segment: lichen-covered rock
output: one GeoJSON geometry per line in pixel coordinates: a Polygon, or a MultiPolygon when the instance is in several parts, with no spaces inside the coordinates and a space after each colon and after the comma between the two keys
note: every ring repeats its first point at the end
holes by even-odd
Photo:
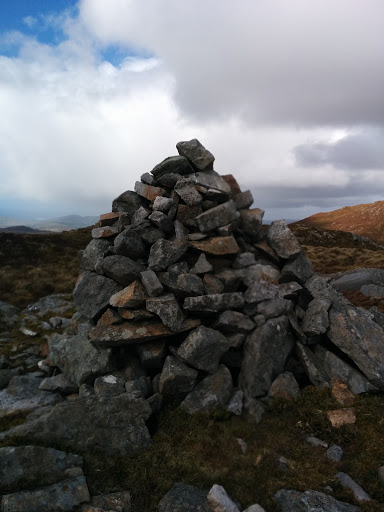
{"type": "Polygon", "coordinates": [[[155,313],[161,320],[163,324],[167,326],[172,332],[179,332],[183,324],[185,319],[177,300],[173,294],[166,294],[160,296],[147,298],[146,303],[146,309],[151,312],[155,313]]]}
{"type": "Polygon", "coordinates": [[[189,141],[182,141],[177,143],[176,147],[180,155],[181,156],[185,157],[192,163],[194,167],[200,170],[209,170],[213,169],[213,163],[215,159],[213,155],[196,139],[193,139],[189,141]]]}
{"type": "Polygon", "coordinates": [[[178,360],[173,356],[168,356],[163,367],[159,382],[159,390],[166,398],[172,398],[184,396],[193,389],[198,373],[197,371],[187,366],[178,360]]]}
{"type": "Polygon", "coordinates": [[[101,263],[101,267],[107,277],[123,286],[128,286],[131,282],[140,277],[140,273],[145,270],[144,266],[128,257],[120,255],[112,255],[114,256],[109,256],[103,259],[101,263]]]}
{"type": "Polygon", "coordinates": [[[298,241],[289,228],[285,220],[272,221],[268,231],[268,240],[270,245],[281,259],[292,259],[296,257],[301,253],[302,249],[298,241]]]}
{"type": "Polygon", "coordinates": [[[184,242],[172,242],[168,240],[164,239],[160,239],[153,244],[151,248],[149,257],[148,262],[148,268],[157,271],[165,270],[172,264],[178,262],[188,249],[188,245],[184,242]]]}
{"type": "Polygon", "coordinates": [[[78,279],[73,295],[77,311],[89,319],[95,319],[103,313],[108,308],[110,296],[121,290],[122,286],[113,280],[103,276],[90,272],[84,272],[78,279]]]}
{"type": "Polygon", "coordinates": [[[331,496],[321,492],[311,490],[303,492],[281,489],[275,494],[274,499],[279,503],[282,508],[282,512],[310,512],[318,510],[322,512],[358,512],[360,507],[343,502],[337,500],[331,496]]]}

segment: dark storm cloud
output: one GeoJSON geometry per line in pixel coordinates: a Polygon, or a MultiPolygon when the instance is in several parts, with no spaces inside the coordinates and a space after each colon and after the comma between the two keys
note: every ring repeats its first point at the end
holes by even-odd
{"type": "Polygon", "coordinates": [[[318,142],[301,144],[294,149],[294,155],[298,165],[306,167],[317,167],[327,165],[331,165],[338,169],[363,170],[371,169],[374,170],[384,170],[384,130],[379,130],[375,131],[369,130],[366,132],[349,135],[333,143],[318,142]]]}

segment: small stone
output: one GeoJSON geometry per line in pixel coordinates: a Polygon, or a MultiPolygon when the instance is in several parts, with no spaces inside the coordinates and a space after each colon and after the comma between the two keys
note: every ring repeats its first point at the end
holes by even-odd
{"type": "Polygon", "coordinates": [[[242,230],[254,240],[259,240],[259,234],[261,230],[262,226],[262,221],[264,214],[264,210],[257,208],[249,210],[248,209],[240,210],[240,216],[242,224],[241,223],[242,230]]]}
{"type": "Polygon", "coordinates": [[[163,292],[164,288],[154,271],[149,269],[141,273],[141,280],[144,287],[149,296],[154,297],[159,295],[163,292]]]}
{"type": "Polygon", "coordinates": [[[172,188],[174,184],[170,186],[164,183],[164,178],[171,174],[175,174],[184,175],[192,173],[194,170],[187,159],[183,156],[173,156],[165,159],[154,167],[152,171],[153,176],[155,176],[158,181],[165,186],[172,188]]]}
{"type": "Polygon", "coordinates": [[[327,415],[331,423],[334,428],[338,428],[344,425],[349,424],[356,424],[356,416],[354,410],[351,408],[345,409],[331,410],[327,411],[327,415]]]}
{"type": "MultiPolygon", "coordinates": [[[[101,263],[101,267],[107,277],[124,286],[128,285],[140,277],[140,272],[145,270],[144,266],[128,257],[119,255],[113,255],[103,259],[101,263]]],[[[75,304],[76,302],[76,294],[75,297],[75,304]]]]}
{"type": "Polygon", "coordinates": [[[162,372],[160,376],[159,387],[160,392],[165,396],[170,397],[182,396],[189,392],[193,389],[198,373],[196,370],[190,368],[172,356],[168,356],[165,361],[162,372]]]}
{"type": "Polygon", "coordinates": [[[206,371],[210,373],[216,373],[220,359],[224,353],[228,351],[229,347],[229,343],[223,334],[214,329],[203,326],[201,326],[190,333],[178,349],[177,354],[179,358],[197,369],[206,371]]]}
{"type": "Polygon", "coordinates": [[[327,457],[331,460],[336,462],[340,462],[342,458],[344,453],[341,447],[337,445],[332,445],[327,451],[327,457]]]}
{"type": "Polygon", "coordinates": [[[147,185],[156,186],[156,181],[152,175],[148,172],[147,172],[143,174],[142,174],[140,178],[141,181],[147,185]]]}
{"type": "Polygon", "coordinates": [[[114,325],[119,323],[123,320],[122,319],[118,313],[110,308],[108,308],[99,319],[97,322],[98,327],[99,326],[105,326],[114,325]]]}
{"type": "Polygon", "coordinates": [[[114,307],[123,308],[136,308],[141,306],[145,302],[147,295],[144,287],[140,280],[135,280],[127,287],[111,296],[110,301],[110,305],[114,307]]]}
{"type": "Polygon", "coordinates": [[[192,180],[188,178],[181,178],[175,185],[174,190],[187,205],[192,206],[201,204],[203,199],[201,194],[197,191],[194,184],[192,180]]]}
{"type": "Polygon", "coordinates": [[[232,396],[229,401],[226,407],[227,411],[239,416],[242,414],[243,406],[243,395],[244,395],[242,390],[237,390],[232,396]]]}
{"type": "Polygon", "coordinates": [[[293,374],[289,372],[284,372],[277,377],[273,382],[268,392],[268,396],[272,398],[278,397],[283,399],[290,400],[299,396],[300,394],[300,389],[298,384],[293,374]]]}
{"type": "Polygon", "coordinates": [[[328,444],[325,442],[313,436],[308,436],[306,439],[307,443],[308,442],[312,445],[318,447],[328,448],[328,444]]]}
{"type": "Polygon", "coordinates": [[[96,395],[102,397],[118,396],[125,392],[124,383],[122,379],[117,377],[113,375],[104,375],[106,376],[99,377],[95,380],[94,385],[94,390],[96,395]]]}
{"type": "Polygon", "coordinates": [[[105,227],[100,227],[92,229],[92,236],[94,239],[105,238],[109,238],[117,235],[119,232],[118,228],[114,226],[103,226],[105,227]]]}
{"type": "Polygon", "coordinates": [[[148,268],[155,271],[159,271],[164,270],[172,264],[177,262],[184,255],[188,248],[187,244],[183,242],[172,242],[168,240],[164,239],[160,239],[153,244],[151,248],[149,257],[148,262],[148,268]]]}
{"type": "Polygon", "coordinates": [[[155,200],[157,196],[163,196],[165,193],[165,189],[158,187],[151,186],[138,181],[135,184],[135,192],[140,196],[150,201],[154,201],[155,200]]]}
{"type": "Polygon", "coordinates": [[[252,204],[254,200],[252,194],[250,190],[246,190],[248,191],[238,193],[238,194],[234,195],[233,199],[235,203],[237,210],[241,210],[249,208],[252,204]]]}
{"type": "Polygon", "coordinates": [[[146,300],[146,309],[149,311],[154,313],[159,316],[163,324],[170,328],[174,332],[178,332],[181,328],[184,321],[184,316],[176,299],[173,294],[167,294],[156,297],[151,297],[146,300]]]}
{"type": "Polygon", "coordinates": [[[248,445],[243,439],[239,438],[236,438],[236,440],[240,447],[243,454],[247,453],[248,445]]]}
{"type": "Polygon", "coordinates": [[[209,295],[214,294],[221,294],[224,290],[224,285],[220,279],[219,279],[215,276],[210,274],[206,274],[203,279],[204,289],[205,294],[209,295]]]}
{"type": "Polygon", "coordinates": [[[244,299],[247,304],[257,304],[266,300],[270,300],[279,298],[279,287],[273,284],[266,281],[260,280],[259,282],[255,282],[248,288],[244,294],[244,299]]]}
{"type": "Polygon", "coordinates": [[[180,405],[181,409],[188,414],[200,413],[207,414],[219,409],[226,405],[230,398],[232,393],[233,387],[232,379],[230,371],[223,365],[220,366],[216,373],[205,378],[194,388],[180,405]]]}
{"type": "Polygon", "coordinates": [[[302,286],[299,283],[295,282],[290,282],[286,283],[283,283],[279,284],[280,294],[283,298],[292,300],[296,298],[297,296],[297,292],[301,290],[302,290],[302,286]]]}
{"type": "Polygon", "coordinates": [[[245,334],[254,328],[255,326],[254,322],[246,315],[240,312],[227,310],[220,314],[218,319],[215,324],[215,328],[225,333],[232,332],[243,333],[245,334]]]}
{"type": "Polygon", "coordinates": [[[189,240],[189,234],[188,236],[189,231],[186,227],[182,225],[180,221],[176,220],[174,223],[174,225],[176,240],[179,241],[185,242],[189,240]]]}
{"type": "Polygon", "coordinates": [[[335,475],[335,477],[340,483],[344,487],[349,489],[353,492],[354,496],[357,501],[371,501],[372,499],[362,488],[362,487],[353,480],[350,476],[342,472],[340,472],[335,475]]]}
{"type": "Polygon", "coordinates": [[[126,256],[134,260],[145,257],[147,253],[147,249],[139,233],[135,231],[126,229],[116,237],[114,243],[114,247],[115,253],[119,255],[126,256]]]}
{"type": "Polygon", "coordinates": [[[235,204],[232,199],[211,209],[204,212],[196,217],[196,220],[198,224],[199,230],[204,233],[212,231],[217,228],[228,224],[234,221],[239,218],[240,214],[237,212],[235,204]]]}
{"type": "Polygon", "coordinates": [[[182,177],[182,175],[178,173],[167,173],[169,174],[164,174],[164,175],[157,179],[158,184],[165,188],[172,189],[180,178],[182,177]]]}
{"type": "Polygon", "coordinates": [[[189,141],[182,141],[177,143],[176,147],[180,155],[187,158],[193,165],[196,168],[203,171],[213,169],[214,156],[196,139],[193,139],[189,141]]]}
{"type": "Polygon", "coordinates": [[[348,388],[346,383],[339,381],[333,382],[331,391],[333,396],[338,403],[343,406],[347,406],[348,407],[353,405],[355,400],[355,396],[348,388]]]}
{"type": "Polygon", "coordinates": [[[230,499],[225,490],[222,486],[215,484],[210,490],[207,497],[207,501],[210,507],[213,512],[240,512],[238,508],[234,502],[230,499]]]}
{"type": "Polygon", "coordinates": [[[188,244],[195,249],[211,254],[221,256],[219,255],[236,254],[240,251],[240,249],[234,237],[232,236],[227,236],[225,237],[215,237],[207,239],[208,240],[193,241],[188,244]]]}
{"type": "Polygon", "coordinates": [[[196,274],[204,274],[210,272],[212,272],[213,268],[213,267],[209,262],[206,256],[203,252],[199,257],[195,264],[191,269],[191,273],[196,274]]]}
{"type": "Polygon", "coordinates": [[[168,234],[172,234],[174,231],[174,224],[172,220],[164,213],[160,211],[153,211],[153,213],[148,217],[150,221],[154,224],[165,233],[168,234]]]}
{"type": "Polygon", "coordinates": [[[133,214],[131,221],[131,225],[135,227],[140,225],[141,224],[148,218],[151,213],[149,209],[142,206],[133,214]]]}
{"type": "Polygon", "coordinates": [[[243,294],[235,292],[236,293],[227,293],[206,295],[195,297],[187,297],[184,301],[183,308],[188,311],[211,313],[219,312],[228,309],[241,309],[244,304],[243,294]]]}
{"type": "Polygon", "coordinates": [[[212,512],[207,504],[207,491],[202,491],[199,489],[190,485],[186,485],[182,483],[175,483],[165,496],[161,500],[158,505],[158,512],[212,512]]]}
{"type": "Polygon", "coordinates": [[[170,273],[183,274],[187,274],[191,271],[190,270],[188,263],[185,261],[181,261],[177,263],[171,264],[166,270],[170,273]]]}
{"type": "Polygon", "coordinates": [[[331,301],[328,299],[324,299],[314,298],[310,303],[305,313],[301,327],[304,333],[308,336],[314,336],[326,333],[329,326],[329,322],[328,311],[331,305],[331,301]]]}
{"type": "Polygon", "coordinates": [[[237,255],[232,265],[232,267],[236,269],[245,268],[256,264],[255,255],[254,253],[250,252],[244,252],[238,255],[237,255]]]}
{"type": "Polygon", "coordinates": [[[257,504],[253,504],[255,505],[252,505],[243,511],[244,512],[266,512],[264,508],[257,504]]]}
{"type": "Polygon", "coordinates": [[[156,211],[160,211],[164,213],[167,213],[173,204],[173,199],[159,196],[154,200],[153,205],[153,210],[156,211]]]}
{"type": "Polygon", "coordinates": [[[302,249],[298,241],[289,228],[285,220],[279,220],[272,222],[269,228],[267,237],[270,245],[278,255],[280,257],[284,259],[292,259],[299,255],[302,249]]]}
{"type": "Polygon", "coordinates": [[[261,400],[253,398],[250,397],[245,395],[244,402],[244,407],[247,412],[252,416],[256,424],[258,424],[261,420],[263,415],[264,415],[266,408],[266,406],[261,400]]]}
{"type": "Polygon", "coordinates": [[[64,374],[60,374],[54,376],[43,379],[39,387],[40,390],[53,392],[53,393],[57,392],[61,394],[66,395],[72,394],[78,392],[78,387],[75,385],[64,376],[64,374]]]}

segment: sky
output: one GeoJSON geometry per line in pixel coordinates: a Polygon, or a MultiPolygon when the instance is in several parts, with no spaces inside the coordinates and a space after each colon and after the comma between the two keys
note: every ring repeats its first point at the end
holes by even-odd
{"type": "Polygon", "coordinates": [[[251,189],[255,200],[253,206],[266,210],[265,219],[300,219],[317,212],[383,199],[384,179],[384,1],[378,0],[196,0],[189,2],[177,0],[1,0],[0,5],[0,216],[55,217],[68,214],[97,215],[110,211],[112,200],[124,191],[133,189],[135,181],[165,158],[177,154],[176,142],[196,138],[216,156],[215,170],[221,174],[233,173],[243,190],[251,189]]]}

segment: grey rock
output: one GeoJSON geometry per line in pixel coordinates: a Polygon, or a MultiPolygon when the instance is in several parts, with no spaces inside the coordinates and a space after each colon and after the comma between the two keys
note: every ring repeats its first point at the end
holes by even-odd
{"type": "Polygon", "coordinates": [[[172,264],[167,268],[167,271],[170,272],[180,274],[187,274],[190,272],[190,268],[187,262],[185,261],[180,261],[180,262],[172,264]]]}
{"type": "Polygon", "coordinates": [[[373,318],[375,322],[383,328],[384,328],[384,315],[376,306],[372,306],[369,310],[373,315],[373,318]]]}
{"type": "Polygon", "coordinates": [[[174,190],[186,204],[190,206],[194,206],[202,203],[203,198],[201,194],[196,190],[195,185],[192,179],[188,178],[181,178],[175,185],[174,190]]]}
{"type": "Polygon", "coordinates": [[[272,222],[269,228],[267,237],[270,245],[274,250],[280,258],[287,259],[292,259],[298,256],[302,250],[300,245],[298,241],[289,228],[285,220],[278,220],[272,222]]]}
{"type": "Polygon", "coordinates": [[[198,373],[197,371],[187,366],[178,360],[173,356],[168,356],[165,361],[160,377],[159,384],[159,390],[161,394],[167,397],[180,397],[190,392],[194,387],[198,373]]]}
{"type": "Polygon", "coordinates": [[[95,378],[99,375],[107,373],[112,370],[111,352],[109,349],[99,351],[91,344],[88,338],[88,334],[90,326],[87,324],[80,324],[77,335],[69,335],[53,334],[48,340],[50,352],[50,358],[54,365],[58,366],[63,373],[70,381],[79,386],[83,383],[92,383],[95,378]]]}
{"type": "Polygon", "coordinates": [[[229,343],[225,336],[218,331],[204,326],[200,326],[189,334],[179,348],[177,352],[178,357],[197,369],[206,371],[210,373],[215,373],[219,365],[220,358],[230,347],[229,343]]]}
{"type": "Polygon", "coordinates": [[[145,231],[141,234],[142,239],[148,246],[152,246],[155,242],[165,237],[165,233],[160,229],[152,225],[151,227],[146,227],[145,231]]]}
{"type": "Polygon", "coordinates": [[[262,221],[264,214],[264,210],[257,208],[251,210],[245,209],[240,211],[241,226],[242,230],[254,240],[259,240],[259,234],[261,230],[262,225],[262,221]]]}
{"type": "Polygon", "coordinates": [[[61,374],[43,379],[38,389],[45,391],[56,392],[64,395],[69,394],[78,393],[78,387],[76,386],[63,375],[65,374],[61,374]]]}
{"type": "Polygon", "coordinates": [[[188,244],[184,242],[172,242],[168,240],[164,239],[160,239],[153,244],[151,248],[149,257],[148,262],[148,268],[149,268],[155,271],[159,271],[164,270],[172,264],[177,262],[184,255],[188,248],[188,244]]]}
{"type": "Polygon", "coordinates": [[[136,231],[132,230],[124,230],[116,237],[114,241],[114,245],[115,253],[118,255],[126,256],[134,260],[145,257],[147,249],[142,240],[141,236],[136,231]]]}
{"type": "MultiPolygon", "coordinates": [[[[151,172],[160,183],[163,184],[163,181],[159,180],[165,175],[174,174],[184,175],[192,173],[194,169],[191,166],[188,160],[185,156],[173,156],[165,159],[161,162],[155,166],[151,172]]],[[[169,187],[172,188],[173,184],[169,187]]]]}
{"type": "Polygon", "coordinates": [[[223,487],[219,485],[215,484],[210,490],[207,496],[207,501],[210,507],[213,512],[240,512],[236,504],[231,500],[223,487]]]}
{"type": "Polygon", "coordinates": [[[173,204],[174,202],[172,198],[157,196],[153,203],[153,210],[156,211],[160,211],[164,213],[167,213],[173,204]]]}
{"type": "Polygon", "coordinates": [[[250,396],[245,396],[244,399],[244,407],[248,414],[252,417],[256,424],[258,424],[261,420],[263,415],[264,415],[266,408],[266,406],[261,400],[249,397],[250,396]]]}
{"type": "Polygon", "coordinates": [[[151,381],[149,377],[140,377],[142,378],[129,381],[125,383],[125,389],[127,393],[138,392],[140,397],[145,399],[148,398],[152,391],[151,381]]]}
{"type": "Polygon", "coordinates": [[[300,361],[308,376],[312,384],[319,387],[329,387],[330,380],[328,376],[324,371],[321,366],[321,364],[313,353],[310,348],[300,343],[296,343],[296,348],[300,361]]]}
{"type": "Polygon", "coordinates": [[[243,406],[243,395],[244,395],[242,390],[236,390],[232,395],[226,407],[227,411],[239,416],[242,414],[243,406]]]}
{"type": "Polygon", "coordinates": [[[305,440],[315,447],[319,447],[328,448],[328,444],[320,439],[317,438],[313,436],[308,436],[305,440]]]}
{"type": "Polygon", "coordinates": [[[255,504],[253,505],[252,505],[243,511],[244,512],[266,512],[260,505],[256,504],[255,504]]]}
{"type": "Polygon", "coordinates": [[[110,244],[110,241],[103,239],[93,239],[87,246],[83,252],[80,265],[80,267],[84,270],[94,271],[96,264],[102,260],[110,244]]]}
{"type": "Polygon", "coordinates": [[[203,279],[204,291],[204,293],[208,295],[217,294],[221,294],[224,290],[224,285],[220,279],[215,276],[210,274],[206,274],[203,279]]]}
{"type": "Polygon", "coordinates": [[[195,264],[191,269],[191,273],[196,274],[204,274],[210,272],[212,272],[213,268],[214,267],[210,264],[206,256],[203,252],[199,257],[195,264]]]}
{"type": "Polygon", "coordinates": [[[160,211],[153,211],[153,213],[148,217],[149,219],[157,228],[161,229],[164,233],[168,234],[172,234],[174,231],[174,224],[172,220],[164,213],[160,211]]]}
{"type": "Polygon", "coordinates": [[[138,209],[142,206],[146,206],[148,203],[135,192],[131,191],[126,191],[113,200],[112,205],[112,212],[122,212],[127,213],[130,219],[138,209]]]}
{"type": "Polygon", "coordinates": [[[14,512],[59,512],[72,511],[76,507],[82,503],[91,501],[86,481],[84,476],[79,476],[75,478],[69,478],[53,485],[33,491],[27,491],[4,495],[1,502],[1,510],[5,512],[11,511],[14,512]]]}
{"type": "Polygon", "coordinates": [[[167,343],[163,340],[156,341],[151,341],[139,344],[137,348],[137,353],[139,357],[141,364],[146,368],[162,368],[166,353],[167,343]]]}
{"type": "Polygon", "coordinates": [[[289,399],[290,398],[297,398],[300,394],[300,389],[298,384],[294,376],[291,372],[284,372],[279,375],[273,382],[268,392],[268,396],[272,398],[276,397],[289,399]]]}
{"type": "Polygon", "coordinates": [[[353,394],[357,394],[377,391],[377,389],[357,370],[341,359],[337,355],[321,346],[319,343],[313,347],[313,352],[317,359],[318,364],[328,377],[330,381],[335,380],[339,380],[346,383],[348,387],[353,394]]]}
{"type": "Polygon", "coordinates": [[[208,414],[225,406],[231,397],[233,386],[231,374],[228,369],[224,365],[220,365],[219,369],[212,375],[210,375],[203,379],[185,399],[181,404],[181,409],[188,414],[201,413],[208,414]]]}
{"type": "Polygon", "coordinates": [[[232,348],[239,349],[241,348],[245,339],[245,334],[239,333],[227,334],[226,332],[226,337],[232,348]]]}
{"type": "Polygon", "coordinates": [[[199,296],[204,293],[204,289],[203,280],[196,275],[192,274],[185,274],[183,273],[179,274],[175,272],[163,272],[159,274],[159,278],[162,284],[167,287],[170,291],[174,293],[178,296],[186,297],[187,295],[192,296],[199,296]]]}
{"type": "Polygon", "coordinates": [[[342,305],[349,306],[350,302],[342,296],[343,295],[330,285],[322,276],[314,275],[304,284],[304,288],[309,291],[309,292],[313,298],[328,299],[335,303],[342,305]]]}
{"type": "Polygon", "coordinates": [[[140,180],[144,183],[152,186],[156,186],[156,181],[152,175],[148,172],[145,173],[140,176],[140,180]]]}
{"type": "Polygon", "coordinates": [[[50,448],[35,446],[9,446],[0,448],[0,493],[4,494],[33,487],[50,485],[65,479],[67,470],[71,468],[82,467],[83,463],[82,457],[50,448]]]}
{"type": "Polygon", "coordinates": [[[141,281],[145,289],[149,296],[154,297],[159,295],[163,292],[164,288],[158,278],[154,271],[150,269],[145,271],[141,272],[141,281]]]}
{"type": "Polygon", "coordinates": [[[127,393],[114,397],[100,397],[92,396],[71,401],[67,400],[52,407],[35,419],[15,427],[4,433],[0,434],[0,440],[6,440],[14,435],[31,443],[39,442],[60,444],[61,446],[81,452],[93,449],[97,449],[109,455],[124,455],[136,453],[149,444],[150,438],[145,422],[151,414],[150,406],[144,400],[131,399],[127,393]]]}
{"type": "Polygon", "coordinates": [[[2,301],[0,301],[0,325],[2,324],[11,325],[16,322],[18,316],[20,312],[20,309],[15,306],[12,305],[2,301]]]}
{"type": "MultiPolygon", "coordinates": [[[[211,171],[197,172],[189,176],[194,182],[197,185],[203,186],[207,189],[215,190],[220,192],[229,198],[231,191],[230,186],[226,182],[216,171],[210,170],[211,171]]],[[[214,207],[211,204],[210,207],[214,207]]]]}
{"type": "Polygon", "coordinates": [[[52,313],[58,315],[62,315],[69,311],[73,308],[73,302],[69,300],[66,294],[54,294],[42,298],[28,307],[23,313],[28,312],[32,312],[39,317],[43,317],[49,313],[52,313]]]}
{"type": "Polygon", "coordinates": [[[274,318],[283,315],[287,315],[293,308],[292,302],[286,299],[278,298],[275,299],[267,300],[257,304],[255,307],[255,314],[259,315],[263,315],[265,319],[274,318]]]}
{"type": "Polygon", "coordinates": [[[178,302],[173,294],[167,294],[156,297],[151,297],[146,300],[146,309],[149,311],[154,313],[159,316],[163,324],[167,326],[170,330],[174,332],[178,332],[181,328],[184,321],[184,316],[178,303],[178,302]]]}
{"type": "Polygon", "coordinates": [[[295,299],[297,296],[297,292],[298,292],[304,288],[298,283],[293,281],[294,282],[288,282],[279,284],[280,294],[283,298],[290,299],[295,299]]]}
{"type": "Polygon", "coordinates": [[[244,299],[247,304],[257,304],[264,301],[269,300],[276,299],[280,297],[280,291],[278,286],[263,280],[261,280],[250,285],[244,294],[244,299]]]}
{"type": "Polygon", "coordinates": [[[165,174],[157,179],[158,184],[165,188],[172,189],[180,178],[182,177],[182,175],[178,173],[172,173],[172,172],[165,174]]]}
{"type": "Polygon", "coordinates": [[[131,226],[136,227],[140,225],[148,218],[151,213],[149,209],[142,206],[133,214],[131,221],[131,226]]]}
{"type": "Polygon", "coordinates": [[[363,285],[360,290],[361,293],[369,297],[373,297],[377,298],[384,297],[384,286],[381,286],[373,284],[368,284],[370,285],[363,285]]]}
{"type": "Polygon", "coordinates": [[[188,311],[208,313],[214,312],[218,312],[229,309],[241,309],[244,304],[243,293],[234,292],[236,293],[227,293],[206,295],[194,297],[187,297],[184,301],[184,309],[188,311]]]}
{"type": "Polygon", "coordinates": [[[252,265],[243,269],[238,270],[239,275],[242,277],[243,281],[246,286],[251,286],[255,283],[261,280],[275,282],[277,283],[280,277],[280,271],[271,265],[257,263],[256,265],[252,265]]]}
{"type": "Polygon", "coordinates": [[[179,221],[177,219],[174,223],[175,235],[177,241],[187,242],[189,238],[188,237],[189,230],[179,221]]]}
{"type": "Polygon", "coordinates": [[[10,416],[21,411],[31,411],[37,408],[55,404],[61,401],[62,397],[60,395],[44,391],[39,390],[41,379],[24,375],[20,375],[12,378],[6,389],[0,390],[0,417],[10,416]]]}
{"type": "Polygon", "coordinates": [[[381,483],[384,483],[384,466],[380,466],[378,469],[378,477],[381,483]]]}
{"type": "Polygon", "coordinates": [[[243,358],[239,380],[240,387],[248,397],[255,398],[266,395],[274,379],[283,372],[285,363],[292,350],[294,343],[293,337],[290,331],[288,317],[282,316],[277,318],[273,318],[267,321],[263,326],[259,327],[250,333],[245,340],[243,352],[243,358]]]}
{"type": "Polygon", "coordinates": [[[102,226],[104,227],[100,227],[92,229],[92,237],[95,239],[108,239],[116,236],[119,232],[119,227],[117,226],[102,226]]]}
{"type": "Polygon", "coordinates": [[[231,200],[230,200],[204,212],[196,217],[196,221],[198,225],[200,231],[204,233],[211,231],[221,226],[223,226],[239,218],[239,214],[236,209],[235,203],[231,200]]]}
{"type": "Polygon", "coordinates": [[[370,318],[369,314],[352,306],[348,307],[339,305],[332,307],[329,313],[330,326],[328,332],[328,336],[331,341],[346,354],[350,357],[372,384],[378,388],[384,391],[384,330],[370,318]]]}
{"type": "Polygon", "coordinates": [[[235,195],[234,195],[233,199],[235,203],[237,210],[240,210],[248,208],[252,205],[253,201],[254,201],[253,196],[250,190],[246,190],[248,191],[241,192],[235,195]]]}
{"type": "Polygon", "coordinates": [[[217,231],[218,235],[223,236],[228,236],[235,232],[240,226],[241,224],[241,221],[239,217],[238,219],[224,226],[217,228],[217,231]]]}
{"type": "Polygon", "coordinates": [[[241,254],[237,255],[232,265],[233,268],[237,269],[244,268],[248,267],[252,265],[256,265],[255,254],[251,252],[242,252],[241,254]]]}
{"type": "Polygon", "coordinates": [[[357,512],[361,509],[356,506],[343,502],[337,500],[331,496],[321,492],[311,490],[303,492],[292,490],[281,489],[275,494],[274,499],[279,503],[282,508],[282,512],[331,512],[357,512]]]}
{"type": "Polygon", "coordinates": [[[312,263],[306,256],[302,251],[294,260],[289,262],[285,264],[281,271],[281,275],[280,282],[287,282],[296,281],[301,284],[305,283],[313,274],[313,268],[312,263]]]}
{"type": "MultiPolygon", "coordinates": [[[[107,277],[123,286],[126,286],[136,279],[140,278],[140,272],[144,271],[145,267],[128,257],[120,255],[113,255],[103,259],[101,263],[101,267],[107,277]]],[[[120,288],[110,294],[111,295],[122,289],[120,288]]],[[[104,293],[105,284],[102,288],[104,293]]],[[[76,303],[76,295],[74,295],[75,301],[76,303]]]]}
{"type": "Polygon", "coordinates": [[[359,291],[363,285],[380,285],[384,284],[384,270],[382,269],[359,268],[344,272],[341,276],[331,281],[331,285],[338,290],[352,290],[359,291]]]}
{"type": "Polygon", "coordinates": [[[0,389],[1,389],[7,386],[13,377],[21,374],[22,372],[21,368],[17,368],[13,369],[1,369],[0,372],[0,389]]]}
{"type": "Polygon", "coordinates": [[[254,322],[246,315],[240,312],[227,310],[220,314],[219,318],[215,323],[214,327],[220,331],[224,333],[229,333],[233,332],[240,333],[246,333],[253,329],[255,326],[254,322]]]}
{"type": "Polygon", "coordinates": [[[310,303],[307,310],[306,310],[304,318],[300,327],[307,336],[314,336],[326,333],[329,326],[329,322],[328,311],[331,305],[331,301],[328,299],[324,299],[314,298],[310,303]]]}
{"type": "Polygon", "coordinates": [[[350,476],[342,472],[340,472],[335,475],[335,477],[340,483],[344,487],[349,489],[353,492],[354,496],[357,501],[371,501],[372,499],[362,488],[362,487],[353,480],[350,476]]]}
{"type": "Polygon", "coordinates": [[[327,451],[327,457],[331,460],[335,462],[340,462],[342,458],[344,453],[341,447],[337,445],[332,445],[327,451]]]}
{"type": "Polygon", "coordinates": [[[196,168],[203,171],[213,169],[214,156],[196,139],[193,139],[189,141],[182,141],[177,143],[176,147],[180,155],[187,158],[193,165],[196,168]]]}
{"type": "Polygon", "coordinates": [[[96,396],[101,397],[109,397],[116,396],[120,395],[125,392],[124,381],[121,377],[110,374],[96,378],[94,385],[94,389],[96,396]]]}
{"type": "Polygon", "coordinates": [[[212,512],[207,503],[207,491],[203,491],[195,487],[181,483],[175,483],[171,489],[161,500],[159,503],[157,512],[212,512]]]}

